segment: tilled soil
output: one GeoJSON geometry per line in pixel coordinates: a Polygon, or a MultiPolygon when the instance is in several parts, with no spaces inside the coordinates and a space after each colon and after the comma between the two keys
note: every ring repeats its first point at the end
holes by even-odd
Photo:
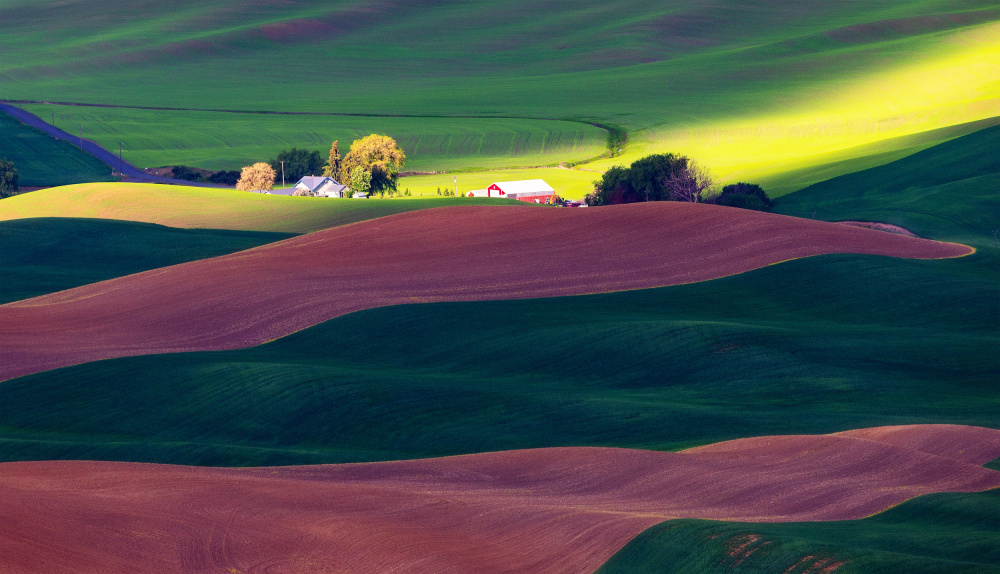
{"type": "Polygon", "coordinates": [[[662,202],[583,209],[496,207],[450,207],[407,213],[325,230],[238,253],[155,270],[0,306],[0,380],[94,360],[154,353],[231,349],[253,346],[353,311],[394,304],[551,297],[647,288],[709,280],[800,257],[832,253],[860,253],[915,258],[957,257],[973,252],[968,246],[906,237],[849,226],[710,205],[662,202]]]}
{"type": "Polygon", "coordinates": [[[283,573],[378,572],[433,573],[591,573],[643,529],[666,519],[684,517],[767,522],[859,519],[921,494],[946,491],[979,491],[1000,486],[1000,473],[976,465],[1000,455],[1000,431],[975,427],[922,425],[813,436],[776,436],[731,441],[675,453],[608,448],[557,448],[502,452],[413,461],[320,466],[232,469],[83,461],[0,463],[0,571],[48,574],[198,572],[283,573]]]}

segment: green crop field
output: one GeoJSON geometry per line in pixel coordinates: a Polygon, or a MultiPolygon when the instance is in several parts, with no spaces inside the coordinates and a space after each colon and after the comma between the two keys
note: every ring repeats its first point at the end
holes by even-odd
{"type": "MultiPolygon", "coordinates": [[[[526,129],[565,133],[568,128],[507,118],[581,120],[621,127],[630,133],[625,161],[651,151],[678,151],[699,159],[723,180],[761,178],[830,163],[830,155],[865,145],[1000,115],[1000,87],[995,80],[1000,62],[1000,8],[982,0],[809,0],[789,11],[787,3],[695,0],[549,3],[518,0],[501,4],[480,0],[458,4],[423,3],[372,5],[351,0],[245,4],[230,0],[210,3],[114,0],[100,3],[0,2],[0,97],[9,99],[218,110],[321,112],[417,116],[405,129],[370,121],[441,149],[446,136],[484,142],[484,155],[476,145],[449,145],[439,161],[446,166],[524,165],[524,158],[509,155],[511,138],[490,136],[526,129]],[[496,119],[483,126],[463,119],[460,130],[442,116],[481,116],[496,119]]],[[[141,157],[149,150],[193,164],[222,165],[236,157],[264,157],[281,144],[316,147],[316,135],[338,137],[335,129],[285,130],[285,121],[251,115],[204,121],[220,131],[199,133],[185,113],[108,112],[109,121],[94,130],[118,130],[126,144],[141,157]]],[[[548,163],[580,157],[545,153],[536,159],[548,163]]],[[[593,166],[601,170],[616,160],[602,160],[593,166]]],[[[346,124],[365,131],[359,118],[346,124]]]]}
{"type": "Polygon", "coordinates": [[[36,187],[64,185],[84,181],[112,181],[109,168],[91,155],[82,152],[68,143],[53,138],[33,128],[25,126],[6,114],[0,113],[0,159],[5,158],[14,162],[19,172],[19,184],[23,187],[36,187]]]}
{"type": "Polygon", "coordinates": [[[352,141],[374,133],[391,135],[407,153],[406,170],[429,171],[516,166],[535,166],[592,159],[606,151],[607,131],[584,123],[523,119],[443,118],[429,121],[425,118],[279,115],[167,111],[39,105],[25,105],[25,109],[58,126],[83,126],[85,135],[107,149],[117,149],[119,142],[125,142],[124,159],[141,168],[169,165],[193,165],[209,169],[237,169],[258,161],[267,161],[283,150],[295,147],[318,150],[326,157],[334,140],[338,140],[342,153],[346,155],[352,141]]]}
{"type": "Polygon", "coordinates": [[[1000,153],[1000,126],[995,126],[942,144],[889,164],[832,179],[780,198],[775,204],[775,211],[791,215],[831,220],[854,220],[884,222],[898,225],[926,237],[947,237],[951,240],[977,245],[993,245],[993,231],[1000,226],[1000,153]]]}
{"type": "Polygon", "coordinates": [[[174,227],[304,233],[407,211],[453,205],[527,205],[523,202],[503,199],[457,197],[394,199],[339,199],[283,196],[252,193],[234,190],[166,185],[114,183],[110,184],[85,184],[48,189],[0,200],[0,221],[30,218],[72,217],[125,220],[159,224],[174,227]]]}
{"type": "Polygon", "coordinates": [[[290,234],[235,231],[178,229],[142,223],[74,218],[52,218],[48,219],[28,219],[0,222],[0,278],[0,304],[23,299],[151,269],[225,254],[288,238],[290,234]]]}
{"type": "Polygon", "coordinates": [[[981,493],[939,493],[917,498],[873,517],[852,521],[774,524],[729,523],[700,520],[669,521],[647,530],[615,555],[596,574],[640,574],[668,572],[680,574],[742,573],[779,574],[832,571],[822,569],[836,565],[836,574],[1000,574],[1000,489],[981,493]],[[732,547],[746,544],[742,552],[734,553],[732,547]]]}
{"type": "Polygon", "coordinates": [[[857,256],[827,256],[795,261],[707,283],[614,294],[544,300],[416,305],[375,309],[341,317],[266,345],[245,350],[136,357],[86,364],[7,381],[0,386],[0,457],[4,459],[115,459],[213,465],[290,464],[411,458],[540,446],[597,445],[674,449],[750,435],[830,432],[885,424],[956,423],[1000,427],[1000,403],[995,392],[1000,360],[992,351],[1000,342],[996,273],[1000,252],[983,248],[975,255],[955,260],[917,261],[857,256]]]}

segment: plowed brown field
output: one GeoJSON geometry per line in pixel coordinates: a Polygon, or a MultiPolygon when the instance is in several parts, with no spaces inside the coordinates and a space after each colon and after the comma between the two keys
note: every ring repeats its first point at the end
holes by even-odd
{"type": "Polygon", "coordinates": [[[231,255],[164,268],[0,306],[0,380],[92,360],[141,354],[238,348],[256,345],[352,311],[393,304],[559,296],[655,287],[713,279],[794,258],[830,253],[858,253],[917,258],[955,257],[972,252],[967,246],[893,235],[867,229],[709,205],[659,202],[587,209],[551,209],[532,207],[452,207],[414,212],[326,230],[231,255]]]}
{"type": "Polygon", "coordinates": [[[667,518],[688,517],[770,522],[861,518],[917,495],[943,491],[977,491],[1000,486],[1000,473],[963,461],[970,446],[976,449],[975,459],[1000,456],[1000,431],[970,427],[922,426],[831,435],[767,437],[732,441],[676,453],[604,448],[560,448],[492,453],[416,461],[306,467],[222,469],[102,462],[29,462],[0,464],[0,571],[47,574],[177,572],[303,573],[358,572],[578,573],[593,571],[640,531],[667,518]],[[937,454],[897,444],[914,440],[917,446],[932,445],[937,454]]]}

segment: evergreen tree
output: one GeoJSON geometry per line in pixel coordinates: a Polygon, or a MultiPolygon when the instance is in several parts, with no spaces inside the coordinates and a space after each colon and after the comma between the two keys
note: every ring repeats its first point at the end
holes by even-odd
{"type": "Polygon", "coordinates": [[[330,152],[329,158],[323,170],[322,175],[326,177],[330,177],[339,183],[343,183],[341,179],[342,175],[342,161],[340,152],[338,146],[338,142],[336,139],[332,145],[330,152]]]}

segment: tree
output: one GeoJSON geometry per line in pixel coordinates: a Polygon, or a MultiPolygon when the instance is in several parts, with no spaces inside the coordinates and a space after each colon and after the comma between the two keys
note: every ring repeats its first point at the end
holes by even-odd
{"type": "Polygon", "coordinates": [[[13,162],[4,158],[0,160],[0,199],[9,197],[18,193],[19,189],[19,173],[13,162]]]}
{"type": "Polygon", "coordinates": [[[644,201],[663,201],[673,199],[671,192],[666,186],[666,182],[685,177],[689,164],[689,158],[668,153],[650,155],[633,162],[628,171],[627,180],[632,189],[641,196],[644,201]]]}
{"type": "Polygon", "coordinates": [[[332,145],[330,152],[329,158],[323,169],[322,175],[325,177],[329,177],[341,184],[342,162],[341,155],[338,146],[338,142],[336,139],[332,145]]]}
{"type": "Polygon", "coordinates": [[[351,180],[350,187],[352,196],[362,193],[368,193],[372,191],[371,181],[372,177],[370,173],[361,167],[355,167],[351,173],[351,180]]]}
{"type": "Polygon", "coordinates": [[[246,166],[242,170],[241,176],[235,187],[243,191],[268,191],[272,189],[275,181],[276,175],[275,170],[267,163],[259,162],[250,166],[246,166]]]}
{"type": "Polygon", "coordinates": [[[705,200],[708,191],[713,187],[714,181],[708,171],[692,162],[688,162],[684,169],[666,178],[663,183],[664,189],[669,192],[669,199],[674,201],[693,202],[699,202],[705,200]]]}
{"type": "Polygon", "coordinates": [[[383,193],[390,189],[397,189],[399,171],[405,163],[406,155],[392,137],[372,134],[364,138],[353,142],[349,152],[343,159],[342,171],[352,174],[352,180],[356,168],[361,168],[370,174],[371,192],[383,193]]]}
{"type": "Polygon", "coordinates": [[[287,181],[294,182],[308,175],[314,175],[321,172],[323,168],[323,162],[319,152],[315,151],[310,152],[304,149],[293,148],[290,150],[285,150],[279,153],[276,158],[271,160],[270,164],[272,168],[276,173],[281,174],[282,166],[282,161],[284,166],[284,176],[287,181]]]}
{"type": "Polygon", "coordinates": [[[741,182],[728,185],[723,188],[721,194],[714,199],[713,203],[720,205],[760,211],[770,211],[772,202],[760,185],[741,182]]]}
{"type": "Polygon", "coordinates": [[[607,205],[617,203],[626,203],[625,198],[627,194],[635,195],[628,181],[629,175],[629,169],[622,166],[614,166],[604,173],[601,179],[594,182],[594,191],[586,197],[587,204],[591,206],[607,205]]]}

